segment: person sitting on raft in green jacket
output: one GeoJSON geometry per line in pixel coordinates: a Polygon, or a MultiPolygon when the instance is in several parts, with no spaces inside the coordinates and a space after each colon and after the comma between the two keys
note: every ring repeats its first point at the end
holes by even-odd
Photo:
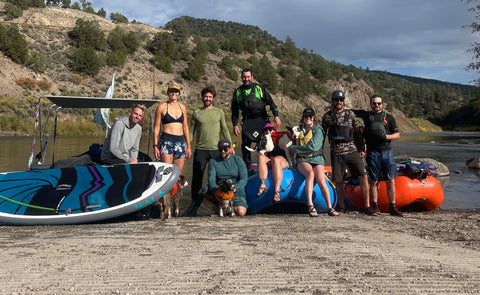
{"type": "Polygon", "coordinates": [[[289,149],[297,154],[296,160],[297,164],[297,168],[305,177],[305,190],[307,198],[308,214],[312,217],[317,217],[318,214],[313,204],[312,198],[315,179],[321,191],[322,195],[325,200],[328,210],[328,215],[333,216],[337,216],[338,214],[332,206],[329,191],[325,179],[325,167],[324,169],[325,159],[323,153],[324,132],[322,127],[318,125],[315,125],[315,111],[311,108],[307,108],[303,111],[302,118],[302,123],[300,136],[297,140],[297,145],[291,145],[289,149]]]}

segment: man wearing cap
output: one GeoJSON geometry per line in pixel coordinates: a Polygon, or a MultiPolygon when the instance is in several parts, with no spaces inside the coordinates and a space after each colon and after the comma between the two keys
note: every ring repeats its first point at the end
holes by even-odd
{"type": "Polygon", "coordinates": [[[265,106],[269,105],[277,127],[280,127],[281,123],[278,112],[278,109],[272,98],[263,86],[253,82],[253,76],[250,69],[243,69],[241,76],[243,84],[234,91],[231,105],[232,121],[234,128],[234,133],[237,137],[240,133],[240,129],[238,125],[239,117],[239,110],[242,110],[242,143],[241,147],[243,160],[249,169],[251,162],[251,154],[244,146],[251,146],[251,143],[260,141],[261,135],[261,130],[265,124],[270,121],[265,106]]]}
{"type": "Polygon", "coordinates": [[[217,144],[219,156],[214,158],[209,161],[208,174],[208,191],[204,197],[216,204],[215,200],[214,193],[220,186],[221,183],[226,179],[231,179],[235,186],[236,190],[234,193],[234,211],[237,216],[243,216],[247,213],[248,205],[246,200],[245,187],[247,183],[248,173],[244,162],[240,157],[231,153],[231,142],[227,139],[221,139],[217,144]]]}
{"type": "Polygon", "coordinates": [[[338,212],[345,213],[345,193],[343,188],[343,184],[346,168],[348,168],[353,177],[358,177],[360,181],[360,186],[364,200],[365,214],[372,216],[379,215],[370,206],[368,180],[367,173],[364,162],[360,156],[354,141],[354,133],[358,131],[359,125],[357,119],[353,111],[344,109],[345,93],[339,89],[332,92],[331,98],[332,102],[331,109],[325,113],[322,119],[322,126],[328,137],[331,148],[330,152],[333,177],[336,183],[336,187],[338,196],[338,212]]]}
{"type": "Polygon", "coordinates": [[[197,211],[203,200],[203,195],[199,192],[202,188],[202,182],[206,166],[209,160],[218,156],[217,144],[220,138],[220,132],[224,138],[231,140],[229,131],[227,127],[223,110],[213,106],[213,103],[216,96],[216,91],[214,87],[206,87],[201,91],[203,107],[194,111],[190,123],[189,131],[191,140],[195,143],[195,150],[193,156],[193,168],[191,194],[192,202],[185,212],[183,216],[195,216],[197,211]]]}

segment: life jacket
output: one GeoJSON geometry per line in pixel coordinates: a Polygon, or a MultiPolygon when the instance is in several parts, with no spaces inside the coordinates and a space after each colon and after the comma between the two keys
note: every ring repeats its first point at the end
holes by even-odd
{"type": "Polygon", "coordinates": [[[369,117],[369,124],[367,127],[367,134],[370,138],[378,140],[386,140],[386,137],[385,124],[387,124],[386,117],[386,113],[382,111],[381,121],[375,120],[373,113],[369,117]]]}
{"type": "Polygon", "coordinates": [[[234,192],[228,193],[229,194],[222,192],[222,191],[219,187],[215,192],[215,196],[217,200],[221,201],[223,199],[230,199],[234,197],[234,192]]]}
{"type": "MultiPolygon", "coordinates": [[[[308,129],[310,130],[305,134],[303,130],[303,128],[300,133],[298,139],[297,137],[296,144],[299,145],[305,145],[309,144],[309,143],[313,137],[313,134],[312,129],[308,129]]],[[[299,157],[307,157],[305,158],[321,155],[323,155],[323,145],[322,148],[319,150],[314,152],[314,153],[306,155],[302,154],[303,155],[298,154],[299,157]]]]}
{"type": "Polygon", "coordinates": [[[241,109],[244,116],[248,117],[253,118],[259,117],[265,113],[265,108],[264,95],[262,89],[259,85],[255,84],[253,88],[244,89],[244,87],[239,87],[236,92],[237,102],[241,109]]]}
{"type": "Polygon", "coordinates": [[[276,147],[278,147],[278,143],[281,137],[285,134],[287,135],[290,140],[294,141],[294,140],[288,131],[282,131],[278,132],[272,132],[271,135],[273,142],[276,147]]]}
{"type": "Polygon", "coordinates": [[[354,141],[353,133],[354,135],[353,128],[349,126],[350,110],[345,110],[345,115],[343,123],[339,123],[336,113],[332,112],[334,121],[334,124],[328,128],[328,134],[329,142],[334,144],[341,143],[346,143],[354,141]]]}

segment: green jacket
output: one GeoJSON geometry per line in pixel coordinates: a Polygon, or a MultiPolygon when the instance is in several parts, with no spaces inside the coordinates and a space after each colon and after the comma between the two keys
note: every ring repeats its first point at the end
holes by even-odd
{"type": "MultiPolygon", "coordinates": [[[[316,164],[325,165],[325,159],[323,155],[315,155],[311,157],[301,157],[301,155],[307,155],[315,153],[323,149],[324,135],[323,128],[319,125],[315,125],[311,128],[313,136],[307,145],[294,145],[290,146],[290,150],[291,150],[297,154],[296,162],[307,162],[312,164],[316,164]]],[[[305,134],[309,130],[303,130],[305,134]]]]}

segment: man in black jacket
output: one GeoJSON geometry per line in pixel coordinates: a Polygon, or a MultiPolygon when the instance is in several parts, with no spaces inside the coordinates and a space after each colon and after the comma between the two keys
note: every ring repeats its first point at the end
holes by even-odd
{"type": "Polygon", "coordinates": [[[244,146],[250,146],[252,142],[258,142],[261,137],[261,130],[269,120],[266,108],[267,104],[270,107],[276,126],[280,128],[281,122],[278,113],[278,109],[270,95],[263,86],[253,82],[253,76],[250,69],[243,69],[241,76],[243,84],[234,91],[231,105],[232,121],[234,128],[234,133],[237,137],[240,133],[240,129],[238,125],[239,115],[239,110],[242,110],[242,143],[241,147],[242,153],[242,157],[248,169],[250,169],[251,161],[251,157],[250,153],[244,146]]]}

